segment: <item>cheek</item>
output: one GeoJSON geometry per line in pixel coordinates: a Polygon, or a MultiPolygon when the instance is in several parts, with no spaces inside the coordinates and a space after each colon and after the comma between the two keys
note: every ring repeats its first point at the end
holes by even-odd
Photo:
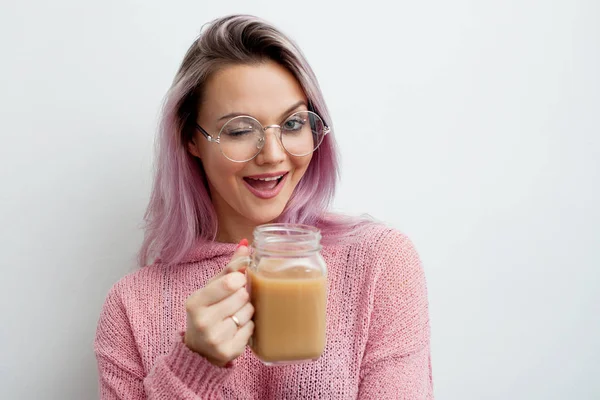
{"type": "MultiPolygon", "coordinates": [[[[304,157],[298,158],[293,159],[293,164],[295,169],[303,175],[310,163],[312,158],[312,154],[304,157]]],[[[300,175],[299,178],[301,177],[300,175]]]]}
{"type": "Polygon", "coordinates": [[[211,185],[221,191],[232,190],[228,187],[236,180],[236,176],[244,165],[233,163],[226,159],[218,151],[216,154],[212,153],[207,154],[206,153],[202,163],[207,176],[211,185]]]}

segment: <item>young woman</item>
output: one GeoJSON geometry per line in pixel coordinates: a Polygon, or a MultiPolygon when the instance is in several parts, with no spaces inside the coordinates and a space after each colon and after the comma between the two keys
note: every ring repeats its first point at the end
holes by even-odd
{"type": "Polygon", "coordinates": [[[405,236],[378,223],[329,214],[327,208],[334,193],[338,168],[331,120],[316,78],[298,47],[276,28],[255,17],[238,15],[215,20],[189,48],[166,99],[160,132],[155,181],[146,216],[146,236],[140,252],[140,269],[115,283],[107,297],[99,322],[95,344],[101,399],[432,399],[428,306],[424,274],[415,248],[405,236]],[[325,350],[316,362],[282,366],[264,366],[246,345],[254,330],[245,274],[234,267],[232,261],[249,255],[248,240],[256,226],[275,221],[317,226],[323,234],[322,254],[328,267],[327,338],[325,350]],[[294,132],[309,123],[313,130],[310,147],[295,140],[294,132]]]}

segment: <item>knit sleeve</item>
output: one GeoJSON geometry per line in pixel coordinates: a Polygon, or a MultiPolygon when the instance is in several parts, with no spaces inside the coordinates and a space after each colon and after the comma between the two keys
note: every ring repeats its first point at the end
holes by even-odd
{"type": "Polygon", "coordinates": [[[94,347],[98,364],[100,400],[131,399],[166,399],[211,399],[220,398],[219,392],[223,382],[230,372],[230,368],[220,368],[210,363],[203,357],[187,348],[181,339],[174,339],[170,352],[158,358],[148,373],[145,374],[143,365],[127,315],[123,299],[115,285],[107,297],[101,313],[97,329],[94,347]]]}
{"type": "Polygon", "coordinates": [[[379,242],[374,247],[376,252],[373,266],[376,280],[374,288],[373,301],[367,344],[361,365],[359,392],[359,399],[403,399],[418,400],[433,399],[433,394],[430,355],[430,333],[426,284],[424,274],[419,257],[411,241],[406,236],[391,230],[384,233],[379,242]]]}

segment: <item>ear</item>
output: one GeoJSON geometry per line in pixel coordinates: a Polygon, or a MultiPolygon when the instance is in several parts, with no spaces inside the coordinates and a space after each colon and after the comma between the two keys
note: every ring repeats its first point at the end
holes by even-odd
{"type": "Polygon", "coordinates": [[[192,138],[187,144],[188,150],[192,155],[200,159],[201,159],[200,152],[194,138],[192,138]]]}

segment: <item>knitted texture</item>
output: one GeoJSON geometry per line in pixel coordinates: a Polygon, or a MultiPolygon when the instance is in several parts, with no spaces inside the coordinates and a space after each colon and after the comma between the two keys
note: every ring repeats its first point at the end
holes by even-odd
{"type": "Polygon", "coordinates": [[[324,353],[318,361],[303,364],[269,367],[263,365],[249,349],[225,368],[214,366],[203,357],[187,348],[181,336],[186,327],[185,301],[190,294],[202,287],[229,262],[236,244],[204,242],[191,251],[182,263],[170,267],[157,262],[124,277],[110,290],[100,316],[94,347],[98,363],[100,399],[363,399],[433,399],[430,355],[428,306],[425,279],[417,252],[408,238],[391,229],[373,223],[356,235],[341,239],[337,244],[324,246],[322,253],[328,268],[327,341],[324,353]]]}

